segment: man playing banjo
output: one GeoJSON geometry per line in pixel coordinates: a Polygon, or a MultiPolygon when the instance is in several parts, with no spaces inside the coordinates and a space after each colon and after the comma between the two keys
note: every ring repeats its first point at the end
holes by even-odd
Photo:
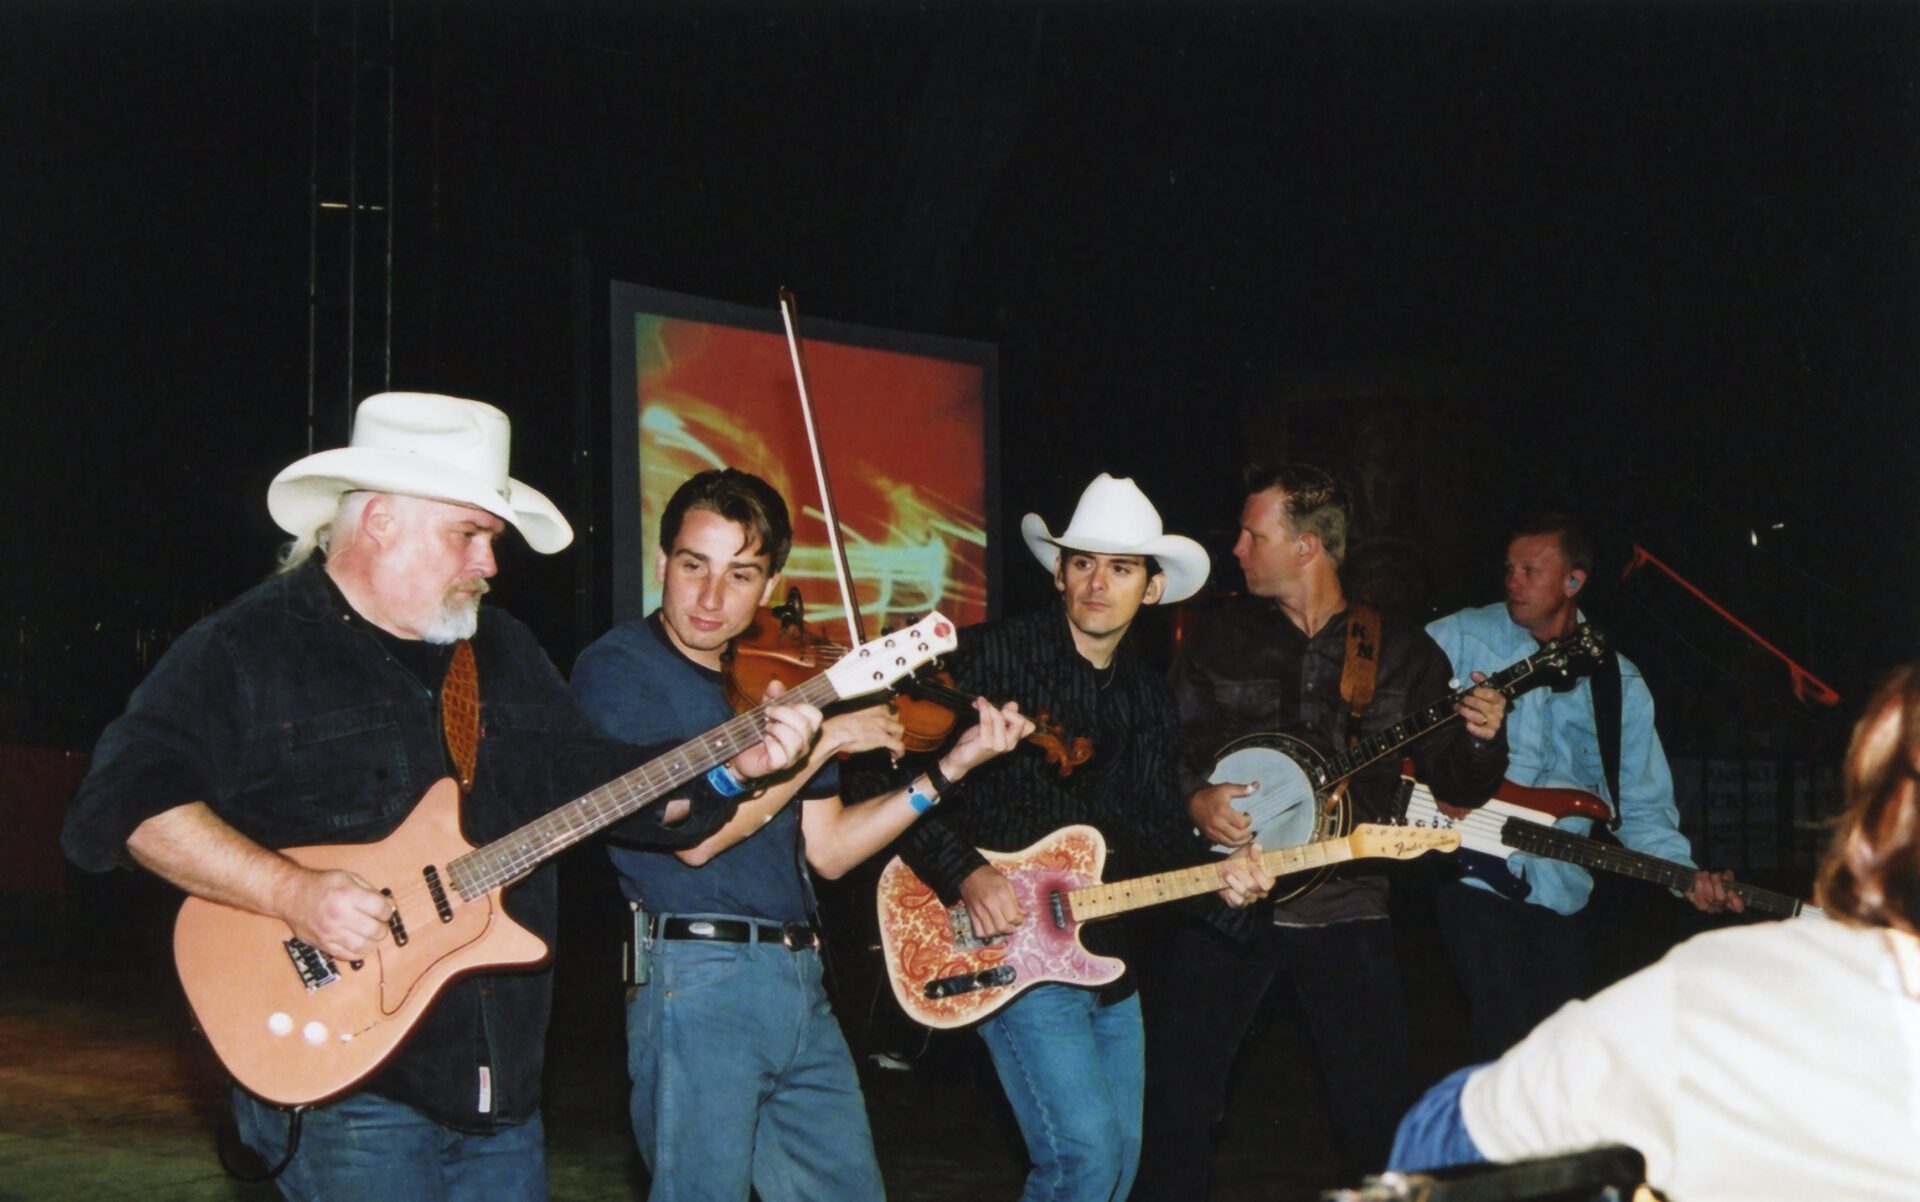
{"type": "MultiPolygon", "coordinates": [[[[1180,709],[1183,785],[1194,825],[1220,848],[1295,845],[1330,833],[1299,767],[1272,753],[1259,776],[1215,771],[1221,748],[1248,735],[1286,731],[1330,751],[1344,750],[1351,739],[1377,734],[1449,694],[1449,662],[1425,632],[1348,602],[1337,574],[1350,523],[1345,493],[1325,471],[1294,463],[1249,473],[1234,553],[1246,575],[1248,596],[1211,613],[1185,642],[1171,679],[1180,709]],[[1274,796],[1290,787],[1306,801],[1275,812],[1274,796]],[[1247,811],[1268,816],[1261,829],[1247,811]]],[[[1386,877],[1362,865],[1349,865],[1324,886],[1266,909],[1173,924],[1147,990],[1148,1081],[1145,1144],[1136,1199],[1205,1197],[1212,1125],[1222,1116],[1227,1078],[1242,1039],[1277,977],[1295,991],[1306,1016],[1346,1180],[1383,1164],[1398,1117],[1408,1099],[1406,1009],[1388,921],[1386,877]]],[[[1409,746],[1419,777],[1453,804],[1479,805],[1499,783],[1507,763],[1503,696],[1481,686],[1461,697],[1458,718],[1409,746]]],[[[1350,779],[1348,803],[1356,822],[1392,821],[1399,755],[1388,755],[1350,779]]]]}

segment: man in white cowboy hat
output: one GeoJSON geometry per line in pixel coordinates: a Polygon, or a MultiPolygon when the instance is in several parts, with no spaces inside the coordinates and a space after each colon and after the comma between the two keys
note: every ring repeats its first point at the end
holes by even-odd
{"type": "MultiPolygon", "coordinates": [[[[1240,1046],[1271,988],[1296,994],[1321,1078],[1341,1175],[1335,1185],[1383,1167],[1396,1121],[1409,1099],[1407,1014],[1387,914],[1387,880],[1371,863],[1355,862],[1316,890],[1229,923],[1173,923],[1147,983],[1150,1023],[1146,1145],[1136,1198],[1184,1200],[1206,1196],[1212,1127],[1222,1117],[1227,1081],[1240,1046]]],[[[1171,676],[1181,715],[1181,783],[1192,822],[1212,844],[1237,847],[1255,836],[1251,818],[1232,803],[1257,795],[1258,780],[1212,778],[1221,747],[1243,736],[1290,731],[1339,752],[1351,737],[1373,737],[1450,692],[1447,658],[1422,630],[1347,601],[1337,571],[1346,547],[1350,517],[1345,490],[1326,471],[1301,463],[1248,472],[1235,552],[1246,579],[1246,596],[1210,612],[1183,644],[1171,676]],[[1351,688],[1355,660],[1373,664],[1371,689],[1351,688]]],[[[1418,777],[1455,805],[1480,805],[1498,784],[1506,764],[1502,696],[1477,687],[1458,706],[1460,719],[1410,746],[1418,777]]],[[[1394,821],[1399,757],[1389,755],[1351,778],[1351,806],[1358,822],[1394,821]]]]}
{"type": "MultiPolygon", "coordinates": [[[[281,571],[183,634],[103,734],[62,836],[69,857],[90,871],[137,863],[198,896],[284,920],[291,934],[341,963],[375,958],[398,905],[347,869],[300,865],[273,848],[376,842],[392,833],[439,777],[459,776],[463,833],[475,844],[495,840],[646,760],[646,751],[599,735],[574,706],[559,674],[522,624],[479,603],[495,570],[494,544],[511,525],[540,553],[556,553],[571,542],[571,528],[544,495],[507,476],[509,425],[501,411],[473,400],[391,392],[360,405],[349,447],[308,456],[280,473],[268,490],[270,513],[296,539],[281,571]]],[[[302,1112],[282,1112],[237,1087],[232,1098],[241,1136],[270,1163],[289,1158],[276,1183],[287,1198],[545,1199],[547,1193],[538,1095],[551,987],[546,971],[474,974],[448,986],[398,1049],[351,1093],[302,1112]]],[[[730,816],[744,779],[780,770],[805,752],[820,715],[800,705],[775,709],[764,741],[663,807],[641,811],[621,824],[626,838],[683,846],[704,838],[730,816]]],[[[551,944],[556,912],[556,880],[547,866],[507,891],[507,911],[551,944]]]]}
{"type": "MultiPolygon", "coordinates": [[[[1036,560],[1052,574],[1062,605],[963,632],[950,666],[960,688],[1018,702],[1026,713],[1045,712],[1070,735],[1091,738],[1094,758],[1065,778],[1031,750],[1006,756],[981,769],[906,836],[902,853],[909,866],[949,904],[964,900],[976,934],[994,937],[1042,916],[1025,913],[1008,881],[977,849],[1020,850],[1061,827],[1082,822],[1100,830],[1109,847],[1105,878],[1117,880],[1204,862],[1211,856],[1187,819],[1177,771],[1177,711],[1165,679],[1126,645],[1125,637],[1142,605],[1184,601],[1204,584],[1210,567],[1205,549],[1189,538],[1164,533],[1158,513],[1133,481],[1102,474],[1086,488],[1067,528],[1055,536],[1037,514],[1026,515],[1021,530],[1036,560]]],[[[1031,988],[979,1026],[1022,1131],[1033,1166],[1023,1198],[1118,1200],[1128,1195],[1140,1147],[1144,1055],[1140,1005],[1131,975],[1097,991],[1053,984],[1031,988]]],[[[1249,850],[1230,867],[1222,898],[1243,906],[1272,886],[1249,850]]],[[[1125,917],[1082,929],[1088,949],[1126,959],[1131,945],[1125,917]]]]}

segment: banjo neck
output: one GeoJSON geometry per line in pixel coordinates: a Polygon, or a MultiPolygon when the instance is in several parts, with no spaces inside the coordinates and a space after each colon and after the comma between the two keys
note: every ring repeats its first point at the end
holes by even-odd
{"type": "Polygon", "coordinates": [[[1489,687],[1510,699],[1544,674],[1565,677],[1578,665],[1596,663],[1606,648],[1603,634],[1589,624],[1583,623],[1570,633],[1543,646],[1534,654],[1503,669],[1478,684],[1466,684],[1385,729],[1360,739],[1344,752],[1305,769],[1316,795],[1325,795],[1360,770],[1458,719],[1457,704],[1475,687],[1489,687]]]}

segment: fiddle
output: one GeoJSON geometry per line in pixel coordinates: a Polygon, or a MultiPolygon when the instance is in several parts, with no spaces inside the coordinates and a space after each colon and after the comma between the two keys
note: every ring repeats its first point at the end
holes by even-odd
{"type": "MultiPolygon", "coordinates": [[[[726,659],[730,699],[737,709],[758,703],[769,679],[787,679],[779,673],[809,673],[851,649],[831,642],[820,631],[806,627],[799,590],[790,588],[786,605],[770,612],[777,617],[777,625],[759,621],[735,641],[726,659]]],[[[856,650],[863,637],[863,624],[840,531],[833,494],[814,417],[798,324],[797,303],[791,291],[781,288],[779,298],[801,411],[817,482],[836,582],[847,613],[848,637],[856,650]]],[[[915,679],[913,688],[920,698],[892,694],[889,699],[905,729],[905,746],[911,751],[931,751],[943,745],[956,719],[953,707],[970,709],[978,698],[953,689],[950,676],[941,683],[915,679]]],[[[1036,730],[1022,741],[1040,746],[1063,778],[1092,756],[1091,741],[1082,736],[1070,740],[1043,712],[1032,716],[1036,730]]]]}
{"type": "MultiPolygon", "coordinates": [[[[738,713],[759,705],[769,683],[778,679],[784,687],[794,687],[834,663],[848,649],[832,640],[819,626],[806,623],[800,590],[791,588],[784,605],[760,611],[752,625],[732,642],[723,657],[723,684],[728,701],[738,713]]],[[[904,741],[908,751],[927,752],[943,747],[954,725],[958,711],[971,709],[977,697],[953,687],[952,678],[941,672],[931,679],[909,678],[905,685],[911,692],[887,695],[904,729],[904,741]]],[[[1035,730],[1022,741],[1039,748],[1064,778],[1092,756],[1092,744],[1085,736],[1070,737],[1043,712],[1033,716],[1035,730]]]]}

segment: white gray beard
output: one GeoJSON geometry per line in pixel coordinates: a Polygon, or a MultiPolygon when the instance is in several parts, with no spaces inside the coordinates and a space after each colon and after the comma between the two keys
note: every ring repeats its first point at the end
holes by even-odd
{"type": "Polygon", "coordinates": [[[445,604],[438,618],[421,632],[421,638],[428,643],[447,645],[471,638],[476,633],[481,597],[477,594],[464,594],[457,600],[445,604]]]}

